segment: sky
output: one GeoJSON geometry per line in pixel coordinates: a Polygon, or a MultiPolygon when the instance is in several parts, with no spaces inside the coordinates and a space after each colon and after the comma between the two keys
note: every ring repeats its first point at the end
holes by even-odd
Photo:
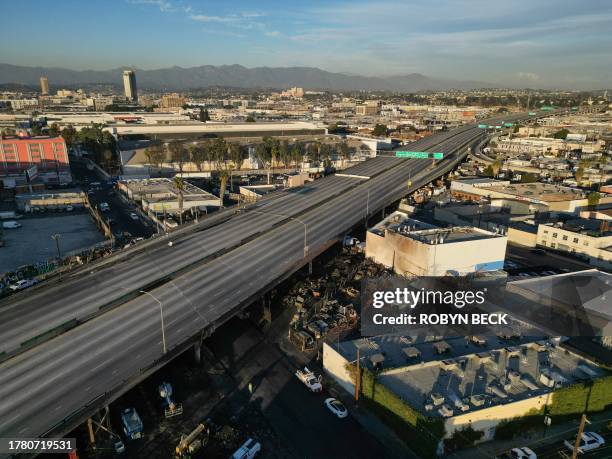
{"type": "Polygon", "coordinates": [[[203,65],[241,64],[247,67],[272,66],[311,66],[330,71],[373,76],[419,73],[434,77],[533,87],[599,88],[612,86],[612,0],[405,0],[401,1],[325,0],[236,0],[214,1],[192,0],[27,0],[3,0],[0,5],[4,19],[0,31],[0,62],[21,65],[103,70],[123,66],[150,69],[174,66],[189,67],[203,65]]]}

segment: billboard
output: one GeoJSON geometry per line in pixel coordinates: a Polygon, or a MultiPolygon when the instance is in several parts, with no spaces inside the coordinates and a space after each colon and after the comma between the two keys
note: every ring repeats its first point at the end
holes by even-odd
{"type": "Polygon", "coordinates": [[[30,166],[25,172],[27,181],[30,182],[37,178],[38,177],[38,173],[37,166],[35,165],[30,166]]]}

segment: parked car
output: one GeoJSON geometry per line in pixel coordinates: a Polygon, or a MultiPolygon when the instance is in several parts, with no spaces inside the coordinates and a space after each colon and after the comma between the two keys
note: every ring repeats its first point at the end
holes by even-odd
{"type": "Polygon", "coordinates": [[[233,453],[230,459],[250,459],[256,456],[260,452],[261,448],[261,444],[253,439],[249,438],[240,448],[233,453]]]}
{"type": "Polygon", "coordinates": [[[534,451],[527,447],[521,447],[517,448],[514,448],[506,452],[501,456],[496,459],[537,459],[537,455],[534,451]]]}
{"type": "Polygon", "coordinates": [[[6,221],[2,222],[2,227],[5,229],[16,229],[21,227],[22,226],[19,222],[12,220],[10,221],[6,221]]]}
{"type": "Polygon", "coordinates": [[[341,419],[348,416],[348,411],[346,407],[338,400],[334,398],[328,398],[324,401],[324,405],[336,416],[341,419]]]}
{"type": "MultiPolygon", "coordinates": [[[[599,434],[592,432],[583,432],[581,440],[578,447],[578,453],[581,454],[599,448],[605,444],[605,440],[599,434]]],[[[574,449],[575,439],[570,440],[565,440],[564,444],[566,448],[573,452],[574,449]]]]}
{"type": "Polygon", "coordinates": [[[69,205],[64,209],[68,212],[72,212],[74,209],[74,207],[70,205],[69,205]]]}
{"type": "Polygon", "coordinates": [[[17,291],[25,289],[37,284],[38,282],[37,280],[33,279],[22,279],[24,280],[20,280],[15,283],[10,285],[9,288],[13,291],[17,291]]]}
{"type": "Polygon", "coordinates": [[[101,202],[99,205],[99,207],[100,211],[105,212],[110,210],[109,204],[105,202],[101,202]]]}
{"type": "Polygon", "coordinates": [[[130,218],[135,221],[139,220],[139,219],[138,215],[134,212],[131,212],[130,214],[130,218]]]}

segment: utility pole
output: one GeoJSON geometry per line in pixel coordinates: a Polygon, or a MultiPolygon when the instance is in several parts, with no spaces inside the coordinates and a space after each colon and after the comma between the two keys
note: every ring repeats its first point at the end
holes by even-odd
{"type": "Polygon", "coordinates": [[[579,446],[581,441],[583,432],[584,432],[585,424],[587,422],[587,418],[586,414],[582,414],[577,436],[575,441],[574,446],[572,453],[572,459],[577,459],[578,451],[579,446]]]}
{"type": "Polygon", "coordinates": [[[357,404],[359,399],[360,385],[361,378],[360,361],[360,350],[358,347],[357,349],[356,373],[355,386],[355,392],[354,396],[355,398],[355,404],[357,404]]]}
{"type": "MultiPolygon", "coordinates": [[[[58,261],[58,265],[61,265],[61,255],[59,243],[59,240],[61,236],[59,233],[55,233],[50,237],[55,240],[57,253],[58,261]]],[[[59,271],[59,279],[61,282],[61,268],[59,271]]]]}

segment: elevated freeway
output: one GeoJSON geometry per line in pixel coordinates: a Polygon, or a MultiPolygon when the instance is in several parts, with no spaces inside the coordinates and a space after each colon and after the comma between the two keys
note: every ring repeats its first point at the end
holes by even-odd
{"type": "Polygon", "coordinates": [[[143,249],[135,249],[128,254],[84,269],[66,280],[17,296],[0,309],[0,342],[8,356],[0,365],[0,437],[63,435],[101,406],[110,402],[224,322],[335,242],[347,231],[371,214],[450,170],[465,156],[467,147],[479,141],[483,133],[472,125],[426,139],[411,147],[446,152],[446,158],[433,166],[431,160],[408,160],[386,157],[376,158],[356,167],[360,175],[368,174],[368,180],[345,177],[328,177],[296,191],[287,191],[210,225],[206,223],[173,236],[173,247],[168,247],[165,240],[151,242],[143,249]],[[29,347],[20,345],[68,321],[76,321],[76,325],[29,347]],[[163,352],[158,301],[163,305],[167,354],[163,352]]]}

